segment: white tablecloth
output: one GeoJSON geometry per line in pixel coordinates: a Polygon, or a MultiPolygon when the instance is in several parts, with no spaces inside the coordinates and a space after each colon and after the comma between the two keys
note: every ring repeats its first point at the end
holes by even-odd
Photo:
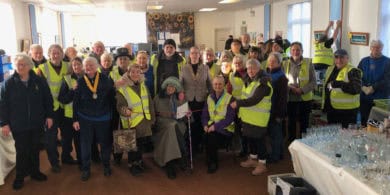
{"type": "Polygon", "coordinates": [[[16,164],[16,156],[15,143],[13,138],[12,135],[5,137],[1,135],[1,127],[0,129],[0,185],[3,185],[5,177],[10,173],[15,166],[16,164]]]}
{"type": "Polygon", "coordinates": [[[307,181],[314,186],[321,195],[364,195],[379,194],[367,185],[368,184],[363,183],[348,172],[342,168],[333,166],[329,158],[317,152],[312,148],[306,145],[299,141],[295,141],[288,147],[292,157],[293,165],[296,175],[303,178],[307,181]]]}

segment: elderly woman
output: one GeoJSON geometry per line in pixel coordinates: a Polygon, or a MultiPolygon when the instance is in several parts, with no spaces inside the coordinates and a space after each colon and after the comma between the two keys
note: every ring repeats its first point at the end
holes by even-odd
{"type": "Polygon", "coordinates": [[[177,108],[186,102],[184,99],[179,99],[179,93],[183,90],[179,80],[175,77],[168,77],[162,84],[161,89],[163,90],[154,99],[156,113],[158,113],[156,123],[156,131],[154,135],[154,159],[159,166],[164,167],[168,178],[173,179],[177,178],[175,169],[176,159],[182,159],[182,162],[186,162],[188,157],[187,148],[184,136],[186,131],[185,119],[176,119],[177,108]]]}
{"type": "Polygon", "coordinates": [[[96,140],[100,145],[102,162],[104,169],[104,176],[110,176],[112,172],[110,166],[110,155],[112,147],[112,133],[110,129],[111,109],[114,99],[114,90],[112,81],[107,77],[97,71],[99,65],[97,61],[94,57],[87,57],[83,62],[85,73],[85,75],[77,81],[77,87],[75,91],[73,103],[73,126],[76,131],[80,131],[81,154],[82,166],[81,181],[86,181],[90,178],[91,155],[91,147],[94,136],[96,140]]]}
{"type": "Polygon", "coordinates": [[[110,74],[110,73],[113,69],[113,59],[112,55],[108,53],[104,53],[100,58],[101,63],[101,67],[99,67],[98,71],[107,76],[107,78],[110,74]]]}
{"type": "Polygon", "coordinates": [[[283,61],[283,68],[286,75],[289,81],[288,82],[289,92],[287,109],[288,111],[288,118],[289,140],[291,143],[296,137],[296,124],[299,120],[299,129],[300,133],[306,133],[306,130],[309,124],[309,117],[311,110],[311,104],[313,97],[313,91],[316,86],[316,79],[315,74],[314,67],[311,62],[311,60],[307,58],[303,58],[302,53],[303,53],[302,46],[301,42],[293,42],[290,49],[291,57],[287,60],[283,61]]]}
{"type": "Polygon", "coordinates": [[[188,64],[183,67],[180,79],[183,85],[185,96],[188,102],[189,102],[189,106],[193,113],[194,122],[191,123],[192,131],[192,145],[195,153],[200,151],[202,135],[203,134],[201,120],[201,110],[203,109],[205,101],[209,92],[211,88],[211,81],[208,66],[204,66],[201,62],[199,48],[195,47],[191,47],[190,51],[188,64]]]}
{"type": "Polygon", "coordinates": [[[218,61],[218,64],[220,64],[225,61],[231,61],[233,60],[233,56],[232,52],[228,50],[225,50],[221,52],[220,57],[218,61]]]}
{"type": "Polygon", "coordinates": [[[61,126],[62,144],[62,163],[67,164],[74,164],[78,163],[81,164],[80,139],[80,132],[73,130],[73,104],[72,104],[74,96],[74,92],[77,87],[77,80],[82,77],[84,73],[83,69],[82,60],[80,57],[75,57],[70,61],[72,68],[72,70],[70,74],[64,76],[64,80],[62,83],[58,99],[64,106],[64,118],[61,126]],[[76,154],[78,161],[73,159],[71,155],[72,149],[72,142],[74,139],[76,154]]]}
{"type": "Polygon", "coordinates": [[[202,112],[202,121],[203,129],[206,135],[206,152],[208,168],[208,173],[213,173],[217,171],[218,167],[218,155],[217,151],[218,147],[224,143],[232,137],[234,131],[234,127],[233,123],[235,118],[235,112],[230,106],[230,104],[233,100],[232,96],[225,91],[225,82],[223,76],[219,75],[219,76],[214,77],[212,84],[213,90],[208,97],[205,105],[202,112]]]}
{"type": "Polygon", "coordinates": [[[134,176],[141,174],[144,170],[144,164],[142,160],[142,154],[147,143],[150,142],[150,138],[152,134],[151,127],[155,120],[153,103],[150,94],[144,82],[144,77],[140,68],[138,65],[131,65],[128,70],[127,73],[123,75],[121,84],[117,86],[116,101],[117,99],[117,111],[119,112],[121,120],[121,125],[123,129],[134,128],[136,129],[136,133],[137,151],[128,151],[128,165],[130,173],[134,176]]]}
{"type": "Polygon", "coordinates": [[[14,59],[15,73],[1,86],[0,101],[0,124],[2,128],[2,136],[8,136],[11,131],[15,141],[16,155],[16,177],[13,184],[13,188],[17,190],[23,187],[24,177],[31,175],[31,179],[39,181],[44,181],[48,179],[39,169],[39,147],[40,139],[43,133],[43,125],[50,129],[53,123],[52,119],[53,115],[53,100],[47,82],[43,79],[35,75],[31,70],[34,66],[31,58],[24,54],[17,54],[14,59]]]}
{"type": "MultiPolygon", "coordinates": [[[[57,44],[54,44],[49,47],[48,52],[49,59],[46,63],[39,65],[36,71],[37,75],[44,77],[49,85],[50,90],[53,98],[53,112],[54,110],[53,124],[52,128],[48,128],[45,133],[46,144],[46,148],[49,160],[52,167],[52,172],[57,173],[61,171],[59,160],[59,153],[57,147],[57,139],[58,129],[61,125],[64,114],[63,106],[58,100],[59,93],[62,81],[64,76],[68,74],[69,68],[67,63],[63,61],[63,50],[61,46],[57,44]]],[[[66,160],[65,158],[61,160],[66,160]]]]}
{"type": "Polygon", "coordinates": [[[115,60],[117,66],[114,66],[111,72],[110,71],[110,76],[113,81],[116,82],[126,73],[128,68],[130,64],[130,53],[129,55],[128,50],[129,49],[121,47],[123,48],[118,48],[116,53],[115,60]]]}
{"type": "Polygon", "coordinates": [[[205,48],[205,50],[203,52],[203,60],[204,64],[208,66],[209,68],[211,78],[213,78],[219,74],[220,72],[220,67],[217,63],[217,59],[216,61],[214,51],[212,48],[205,48]]]}
{"type": "Polygon", "coordinates": [[[246,64],[247,72],[247,76],[244,81],[244,85],[242,89],[242,98],[230,104],[234,108],[239,108],[239,116],[242,121],[242,130],[243,136],[247,137],[248,141],[250,154],[247,160],[240,163],[240,166],[247,168],[256,168],[252,171],[252,175],[259,175],[266,171],[265,160],[266,148],[262,147],[262,143],[267,131],[267,127],[269,120],[271,107],[272,87],[270,82],[271,78],[266,75],[265,71],[260,69],[260,62],[254,59],[249,59],[246,64]]]}
{"type": "Polygon", "coordinates": [[[148,53],[145,51],[138,51],[136,57],[136,64],[139,65],[145,77],[145,83],[152,97],[154,97],[154,81],[153,68],[151,64],[149,64],[148,59],[148,53]]]}
{"type": "Polygon", "coordinates": [[[78,53],[75,47],[68,47],[65,49],[63,61],[68,62],[70,62],[73,58],[77,57],[77,53],[78,53]]]}
{"type": "Polygon", "coordinates": [[[271,76],[272,80],[273,94],[271,99],[272,103],[270,119],[268,126],[268,131],[271,138],[271,146],[272,152],[267,160],[267,163],[275,163],[282,159],[283,151],[283,122],[287,115],[287,110],[288,88],[288,80],[285,75],[283,71],[281,66],[282,60],[282,55],[278,52],[273,52],[269,54],[268,61],[268,65],[267,71],[271,76]]]}

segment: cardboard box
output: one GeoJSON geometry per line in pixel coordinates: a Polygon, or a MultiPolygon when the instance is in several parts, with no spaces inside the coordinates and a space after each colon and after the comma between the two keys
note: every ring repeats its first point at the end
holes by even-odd
{"type": "Polygon", "coordinates": [[[294,177],[296,176],[295,173],[282,173],[284,174],[269,175],[268,178],[268,191],[269,195],[275,195],[276,193],[276,188],[277,178],[280,177],[294,177]]]}

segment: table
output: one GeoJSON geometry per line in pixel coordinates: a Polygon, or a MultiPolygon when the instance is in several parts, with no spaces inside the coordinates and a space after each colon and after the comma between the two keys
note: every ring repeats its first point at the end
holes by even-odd
{"type": "MultiPolygon", "coordinates": [[[[1,135],[0,136],[0,185],[4,185],[4,180],[8,174],[12,171],[16,164],[16,156],[15,143],[13,138],[12,135],[5,137],[1,135]]],[[[0,127],[0,131],[1,133],[1,129],[0,127]]]]}
{"type": "Polygon", "coordinates": [[[385,119],[383,118],[388,118],[390,115],[390,111],[388,110],[387,110],[374,106],[371,110],[369,115],[369,119],[371,119],[379,121],[383,121],[385,119]]]}
{"type": "Polygon", "coordinates": [[[366,184],[362,182],[356,178],[349,172],[343,168],[333,166],[330,159],[326,156],[318,152],[312,148],[303,143],[298,140],[296,140],[290,144],[289,149],[292,158],[294,170],[296,175],[303,178],[316,188],[318,192],[322,195],[374,195],[379,194],[366,184]]]}

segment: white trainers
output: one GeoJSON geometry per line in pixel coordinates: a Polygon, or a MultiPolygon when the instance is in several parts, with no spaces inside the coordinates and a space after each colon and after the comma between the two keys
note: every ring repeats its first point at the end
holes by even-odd
{"type": "Polygon", "coordinates": [[[253,168],[257,167],[257,166],[259,163],[257,159],[251,159],[249,156],[247,160],[240,163],[240,166],[246,168],[253,168]]]}
{"type": "Polygon", "coordinates": [[[265,172],[266,172],[267,169],[266,168],[265,164],[258,162],[257,166],[255,168],[252,172],[252,175],[256,176],[261,174],[265,172]]]}

